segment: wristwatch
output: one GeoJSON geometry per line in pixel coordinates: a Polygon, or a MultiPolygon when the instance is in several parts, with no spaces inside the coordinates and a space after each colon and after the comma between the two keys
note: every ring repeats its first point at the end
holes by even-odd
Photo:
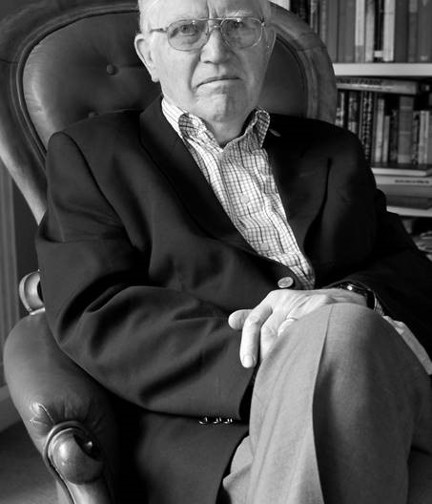
{"type": "Polygon", "coordinates": [[[334,287],[346,290],[362,295],[366,300],[366,304],[368,308],[375,309],[377,302],[374,292],[370,289],[359,284],[346,281],[348,282],[343,282],[334,286],[334,287]]]}

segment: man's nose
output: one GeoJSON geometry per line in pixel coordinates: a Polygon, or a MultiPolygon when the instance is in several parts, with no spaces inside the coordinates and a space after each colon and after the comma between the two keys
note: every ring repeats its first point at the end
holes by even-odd
{"type": "Polygon", "coordinates": [[[225,42],[221,33],[220,26],[216,25],[210,27],[209,37],[206,43],[201,50],[201,59],[204,61],[209,61],[214,63],[218,63],[225,60],[229,57],[230,52],[230,48],[225,42]]]}

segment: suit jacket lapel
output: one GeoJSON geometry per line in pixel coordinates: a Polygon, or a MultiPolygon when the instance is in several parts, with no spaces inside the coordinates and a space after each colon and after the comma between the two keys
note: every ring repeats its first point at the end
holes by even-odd
{"type": "Polygon", "coordinates": [[[170,182],[173,189],[191,216],[204,231],[215,238],[220,239],[250,252],[255,252],[234,226],[215,195],[198,166],[182,141],[166,120],[162,114],[159,99],[144,111],[141,116],[141,133],[144,147],[153,160],[157,168],[161,170],[170,182]]]}
{"type": "Polygon", "coordinates": [[[311,154],[307,149],[307,138],[302,142],[298,142],[298,137],[295,133],[295,124],[293,124],[292,136],[289,129],[284,129],[283,134],[271,127],[264,146],[267,150],[277,186],[279,191],[288,221],[296,237],[299,246],[303,252],[306,236],[323,203],[327,185],[328,169],[328,160],[318,155],[311,154]]]}

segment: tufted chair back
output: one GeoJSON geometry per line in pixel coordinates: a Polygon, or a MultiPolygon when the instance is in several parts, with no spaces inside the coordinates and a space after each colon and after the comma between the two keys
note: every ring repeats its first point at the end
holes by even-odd
{"type": "MultiPolygon", "coordinates": [[[[12,176],[28,203],[36,220],[40,220],[45,210],[45,186],[44,163],[48,139],[53,133],[78,120],[104,112],[125,109],[144,109],[160,92],[159,86],[153,83],[134,51],[133,39],[138,27],[136,0],[46,0],[31,4],[16,16],[3,22],[0,31],[0,158],[12,176]]],[[[333,122],[336,105],[336,88],[332,67],[325,48],[317,36],[299,18],[273,4],[273,20],[277,35],[277,41],[268,71],[260,104],[271,111],[319,118],[333,122]]]]}

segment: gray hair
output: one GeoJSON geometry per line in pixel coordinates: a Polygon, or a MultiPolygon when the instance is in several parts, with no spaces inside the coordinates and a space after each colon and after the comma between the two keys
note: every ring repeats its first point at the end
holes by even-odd
{"type": "MultiPolygon", "coordinates": [[[[140,28],[143,32],[147,30],[148,24],[148,19],[147,15],[151,8],[159,2],[159,0],[138,0],[139,14],[139,24],[140,28]]],[[[271,4],[270,0],[260,0],[263,5],[263,16],[266,21],[269,21],[271,17],[271,4]]]]}

